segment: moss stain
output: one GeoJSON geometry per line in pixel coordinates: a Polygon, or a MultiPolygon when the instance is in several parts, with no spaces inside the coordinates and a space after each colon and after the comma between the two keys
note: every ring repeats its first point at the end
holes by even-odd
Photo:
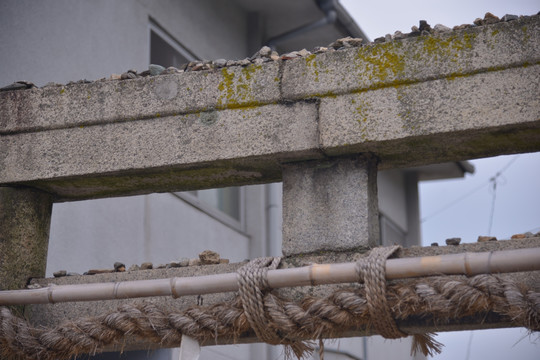
{"type": "MultiPolygon", "coordinates": [[[[251,81],[256,73],[262,68],[260,65],[250,65],[243,68],[239,71],[230,71],[226,68],[222,68],[221,72],[223,79],[218,85],[218,89],[220,92],[217,103],[219,108],[226,106],[230,108],[238,107],[244,104],[255,103],[252,91],[252,86],[251,81]]],[[[277,77],[275,80],[280,81],[277,77]]]]}
{"type": "MultiPolygon", "coordinates": [[[[395,41],[357,49],[354,63],[356,68],[354,71],[358,76],[363,77],[370,83],[369,89],[375,89],[385,86],[399,86],[407,76],[405,73],[407,59],[411,59],[417,62],[427,61],[432,62],[441,62],[449,60],[455,63],[462,62],[464,51],[472,49],[478,35],[474,33],[462,33],[444,37],[434,36],[425,36],[417,38],[420,46],[413,47],[413,51],[404,51],[402,48],[404,43],[401,41],[395,41]]],[[[459,74],[464,68],[458,65],[457,73],[459,74]]]]}
{"type": "Polygon", "coordinates": [[[400,50],[403,42],[397,41],[357,49],[354,61],[355,71],[361,77],[367,76],[367,80],[376,88],[381,86],[382,83],[397,82],[401,76],[405,69],[405,55],[400,50]]]}
{"type": "Polygon", "coordinates": [[[477,36],[477,34],[464,32],[466,33],[454,34],[446,37],[428,36],[422,39],[422,52],[426,54],[429,58],[429,60],[438,62],[448,60],[457,63],[459,59],[463,57],[463,51],[472,49],[477,36]]]}
{"type": "Polygon", "coordinates": [[[530,40],[530,34],[528,32],[528,26],[524,25],[521,29],[522,29],[523,37],[524,42],[529,42],[530,40]]]}
{"type": "MultiPolygon", "coordinates": [[[[315,82],[319,82],[319,67],[320,65],[318,61],[316,61],[316,54],[312,54],[305,57],[305,59],[306,67],[311,69],[312,72],[315,76],[314,80],[315,82]]],[[[326,70],[326,73],[328,73],[328,70],[326,70]]]]}
{"type": "Polygon", "coordinates": [[[368,116],[371,110],[371,105],[361,97],[356,97],[356,99],[351,99],[351,104],[355,107],[354,112],[356,120],[359,125],[360,129],[360,136],[362,140],[366,140],[368,136],[368,116]]]}

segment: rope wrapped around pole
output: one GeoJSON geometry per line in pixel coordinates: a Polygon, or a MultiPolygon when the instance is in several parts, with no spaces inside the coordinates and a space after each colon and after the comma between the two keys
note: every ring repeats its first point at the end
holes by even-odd
{"type": "MultiPolygon", "coordinates": [[[[184,333],[202,343],[223,338],[235,341],[243,334],[253,332],[264,339],[265,335],[260,335],[261,329],[253,325],[253,311],[262,318],[268,331],[279,337],[279,342],[291,347],[295,355],[300,358],[310,353],[315,345],[309,341],[338,335],[348,329],[372,328],[377,332],[381,331],[376,319],[382,310],[388,316],[386,321],[392,322],[400,333],[399,324],[409,319],[426,318],[431,319],[435,325],[477,314],[493,313],[516,326],[523,326],[532,331],[540,331],[540,293],[527,289],[524,285],[507,280],[495,275],[480,275],[473,277],[436,277],[404,280],[384,284],[385,306],[373,305],[373,290],[368,289],[371,275],[364,275],[365,285],[359,284],[353,288],[337,291],[323,298],[307,297],[298,303],[284,298],[264,286],[264,279],[254,288],[246,287],[247,291],[260,292],[257,309],[246,311],[244,295],[238,295],[235,301],[208,306],[195,306],[180,312],[172,312],[148,303],[123,305],[114,312],[96,317],[71,320],[53,328],[32,327],[24,320],[13,315],[7,307],[0,308],[0,356],[39,360],[68,359],[85,353],[94,354],[113,344],[121,344],[126,336],[143,338],[165,347],[178,346],[184,333]]],[[[440,344],[430,341],[429,334],[412,334],[416,340],[413,344],[426,355],[440,351],[440,344]]],[[[392,249],[375,255],[380,260],[398,250],[392,249]]],[[[269,261],[262,261],[255,268],[265,268],[269,261]]],[[[376,277],[381,277],[380,265],[374,272],[376,277]]],[[[359,263],[360,271],[368,265],[359,263]]]]}
{"type": "MultiPolygon", "coordinates": [[[[399,329],[388,303],[386,293],[386,269],[385,271],[386,260],[392,255],[401,250],[401,246],[396,245],[386,248],[382,247],[373,249],[367,258],[361,259],[356,263],[356,270],[360,278],[365,283],[366,299],[372,324],[378,334],[388,339],[396,339],[410,336],[399,329]]],[[[442,345],[434,339],[433,334],[413,334],[412,352],[416,352],[420,348],[424,354],[430,354],[434,352],[440,353],[442,345]]]]}

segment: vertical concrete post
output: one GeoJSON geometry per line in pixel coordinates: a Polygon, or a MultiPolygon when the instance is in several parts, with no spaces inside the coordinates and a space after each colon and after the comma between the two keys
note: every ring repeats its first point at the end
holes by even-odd
{"type": "Polygon", "coordinates": [[[18,289],[23,288],[30,277],[44,277],[45,273],[52,206],[52,198],[48,193],[26,188],[0,187],[0,290],[18,289]]]}
{"type": "Polygon", "coordinates": [[[355,157],[287,164],[283,166],[283,255],[291,255],[327,250],[340,251],[374,247],[379,244],[378,205],[377,192],[377,170],[376,159],[368,155],[361,155],[355,157]]]}

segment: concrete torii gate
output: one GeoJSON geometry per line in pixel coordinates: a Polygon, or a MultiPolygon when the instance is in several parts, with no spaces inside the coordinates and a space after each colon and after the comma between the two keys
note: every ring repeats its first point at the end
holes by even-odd
{"type": "MultiPolygon", "coordinates": [[[[291,60],[121,81],[105,81],[0,93],[0,290],[23,288],[29,278],[44,277],[52,203],[108,197],[283,181],[283,252],[290,267],[315,262],[343,261],[378,244],[377,194],[376,183],[377,170],[540,150],[540,16],[533,16],[519,20],[319,54],[291,60]]],[[[26,310],[32,323],[52,326],[65,319],[94,315],[122,304],[122,300],[106,302],[32,306],[26,310]]],[[[540,246],[539,238],[521,241],[463,245],[459,248],[407,249],[403,256],[413,256],[540,246]]],[[[49,279],[40,283],[83,283],[139,279],[145,277],[165,277],[165,272],[149,272],[105,274],[96,276],[49,279]]],[[[473,317],[435,329],[441,330],[508,326],[507,319],[473,317]]],[[[211,267],[174,269],[176,276],[228,272],[238,269],[238,263],[211,267]]],[[[171,299],[153,298],[153,302],[179,309],[193,304],[193,298],[171,299]]],[[[539,272],[529,272],[523,277],[535,291],[540,291],[539,272]]],[[[434,331],[433,323],[402,323],[402,327],[434,331]]],[[[314,289],[299,288],[282,291],[297,299],[314,289]]],[[[210,295],[204,302],[215,303],[231,298],[228,294],[210,295]]],[[[146,348],[153,345],[137,342],[124,349],[146,348]]],[[[334,291],[330,284],[314,290],[322,294],[334,291]]],[[[343,333],[347,336],[367,334],[365,329],[343,333]]],[[[254,341],[248,334],[242,341],[254,341]]]]}

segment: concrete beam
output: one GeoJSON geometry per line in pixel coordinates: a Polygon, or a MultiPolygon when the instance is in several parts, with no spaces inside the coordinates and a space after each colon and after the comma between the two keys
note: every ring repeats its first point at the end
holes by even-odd
{"type": "Polygon", "coordinates": [[[346,251],[371,248],[379,244],[377,181],[377,160],[369,156],[360,156],[352,158],[344,158],[288,164],[283,166],[283,237],[282,252],[286,256],[322,251],[346,251]]]}
{"type": "Polygon", "coordinates": [[[218,109],[252,106],[277,102],[280,98],[279,77],[279,62],[273,62],[262,65],[253,65],[246,67],[229,67],[211,72],[207,71],[186,72],[182,74],[140,78],[127,81],[97,81],[92,83],[51,86],[25,91],[0,92],[0,134],[6,134],[105,124],[117,122],[131,122],[135,120],[173,116],[189,113],[210,111],[218,109]]]}
{"type": "Polygon", "coordinates": [[[316,103],[297,102],[284,105],[280,104],[213,111],[128,122],[115,122],[99,125],[6,135],[0,141],[0,169],[2,180],[11,183],[22,182],[56,194],[56,201],[153,192],[175,191],[277,181],[281,178],[279,163],[291,160],[322,158],[318,148],[316,103]]]}
{"type": "Polygon", "coordinates": [[[372,153],[380,159],[379,169],[420,165],[522,152],[540,151],[540,15],[519,20],[324,53],[286,61],[118,81],[99,81],[89,84],[74,84],[0,93],[0,185],[21,185],[39,188],[52,193],[57,201],[61,201],[278,181],[282,176],[280,164],[338,156],[372,153]]]}
{"type": "Polygon", "coordinates": [[[321,148],[328,155],[334,156],[368,151],[376,154],[381,160],[381,168],[455,161],[498,154],[539,151],[540,140],[540,64],[456,78],[448,78],[370,90],[334,97],[323,98],[319,107],[321,148]]]}
{"type": "Polygon", "coordinates": [[[27,188],[0,187],[0,290],[24,289],[31,278],[40,278],[45,276],[49,234],[52,206],[52,198],[49,194],[27,188]]]}
{"type": "MultiPolygon", "coordinates": [[[[198,303],[197,296],[188,296],[176,299],[165,297],[159,297],[135,300],[116,300],[93,302],[61,303],[50,305],[37,305],[27,306],[25,314],[34,325],[55,326],[63,322],[90,316],[96,316],[116,310],[118,306],[134,301],[138,302],[145,301],[173,311],[181,311],[198,303]]],[[[241,264],[194,266],[183,268],[160,269],[121,273],[117,273],[42,279],[34,279],[31,284],[45,286],[52,284],[60,285],[164,278],[179,276],[193,276],[231,272],[235,272],[241,264]]],[[[494,328],[514,326],[509,319],[493,316],[489,314],[479,314],[441,324],[434,324],[432,319],[412,319],[399,324],[403,330],[413,332],[431,332],[494,328]]],[[[399,257],[429,256],[467,252],[477,252],[540,247],[540,237],[516,240],[465,244],[457,246],[423,247],[405,248],[399,257]]],[[[366,253],[342,252],[334,253],[314,254],[290,257],[283,259],[280,267],[286,268],[308,265],[312,263],[334,263],[355,261],[359,255],[365,257],[366,253]]],[[[354,284],[309,286],[281,289],[277,290],[280,295],[293,300],[300,300],[308,296],[326,296],[345,286],[354,286],[354,284]]],[[[505,278],[521,282],[535,292],[540,292],[540,271],[523,273],[503,274],[505,278]]],[[[131,339],[122,344],[124,351],[131,350],[155,348],[156,345],[140,339],[131,339]]],[[[232,300],[235,295],[231,293],[204,295],[204,306],[232,300]]],[[[344,329],[343,333],[332,335],[342,337],[372,335],[372,330],[365,328],[344,329]]],[[[237,341],[231,338],[218,339],[218,343],[243,343],[257,341],[253,333],[245,333],[237,341]]],[[[210,339],[206,345],[215,345],[215,339],[210,339]]]]}
{"type": "Polygon", "coordinates": [[[380,88],[427,81],[436,79],[462,77],[478,73],[537,64],[540,60],[540,16],[534,16],[519,21],[498,23],[491,26],[474,27],[458,31],[443,32],[373,45],[314,55],[285,63],[283,70],[282,93],[286,99],[303,99],[309,97],[331,96],[380,88]]]}

